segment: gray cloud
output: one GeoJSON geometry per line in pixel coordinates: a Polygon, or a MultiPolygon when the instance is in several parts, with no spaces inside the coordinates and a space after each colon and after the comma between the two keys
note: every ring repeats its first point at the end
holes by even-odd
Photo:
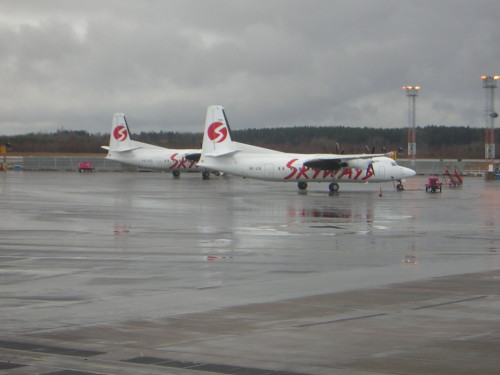
{"type": "Polygon", "coordinates": [[[495,43],[500,39],[499,13],[500,5],[497,1],[444,0],[440,1],[360,0],[354,2],[323,0],[277,0],[248,2],[243,0],[113,1],[4,1],[0,19],[0,134],[17,134],[35,131],[53,131],[60,128],[108,133],[113,112],[125,112],[130,121],[133,132],[157,130],[202,131],[206,105],[223,104],[234,128],[295,125],[405,126],[407,103],[401,85],[420,84],[422,88],[417,104],[418,125],[435,124],[484,126],[484,94],[479,76],[485,74],[500,74],[500,52],[495,43]]]}

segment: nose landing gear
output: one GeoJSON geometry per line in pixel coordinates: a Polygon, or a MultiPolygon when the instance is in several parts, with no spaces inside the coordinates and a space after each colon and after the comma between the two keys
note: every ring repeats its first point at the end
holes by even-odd
{"type": "Polygon", "coordinates": [[[403,191],[404,189],[404,187],[401,180],[396,180],[397,184],[395,184],[395,187],[397,191],[403,191]]]}

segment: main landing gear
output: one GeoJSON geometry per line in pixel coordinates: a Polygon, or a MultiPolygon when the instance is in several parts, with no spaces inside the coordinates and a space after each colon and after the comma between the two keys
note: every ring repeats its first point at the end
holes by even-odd
{"type": "MultiPolygon", "coordinates": [[[[210,172],[208,171],[204,171],[200,174],[202,174],[202,179],[205,180],[209,180],[210,178],[210,172]]],[[[173,169],[172,174],[174,178],[179,178],[181,174],[180,170],[174,170],[173,169]]],[[[218,176],[219,174],[219,172],[214,172],[214,175],[218,176]]]]}
{"type": "Polygon", "coordinates": [[[301,181],[299,182],[298,183],[298,189],[301,190],[306,190],[307,188],[307,182],[301,181]]]}
{"type": "MultiPolygon", "coordinates": [[[[329,184],[329,190],[332,192],[336,192],[339,190],[339,186],[338,184],[334,182],[329,184]]],[[[299,181],[301,182],[298,182],[298,189],[302,191],[307,189],[307,182],[303,181],[299,181]]]]}
{"type": "Polygon", "coordinates": [[[330,183],[329,186],[329,190],[332,192],[337,192],[339,189],[339,185],[336,183],[330,183]]]}

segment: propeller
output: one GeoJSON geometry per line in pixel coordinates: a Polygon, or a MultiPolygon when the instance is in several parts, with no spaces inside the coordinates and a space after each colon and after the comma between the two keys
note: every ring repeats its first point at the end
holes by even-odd
{"type": "Polygon", "coordinates": [[[353,159],[348,162],[349,167],[357,169],[362,170],[366,169],[366,173],[369,174],[375,175],[375,171],[373,165],[376,161],[377,160],[369,159],[353,159]]]}
{"type": "Polygon", "coordinates": [[[345,151],[340,149],[340,147],[339,143],[336,143],[336,153],[339,154],[344,154],[345,151]]]}
{"type": "Polygon", "coordinates": [[[371,169],[372,174],[375,175],[375,171],[373,165],[373,160],[370,160],[370,164],[369,162],[367,169],[367,175],[370,171],[371,169]]]}
{"type": "Polygon", "coordinates": [[[372,146],[371,151],[370,150],[368,146],[369,145],[365,145],[365,149],[367,154],[375,154],[376,152],[376,146],[372,146]]]}

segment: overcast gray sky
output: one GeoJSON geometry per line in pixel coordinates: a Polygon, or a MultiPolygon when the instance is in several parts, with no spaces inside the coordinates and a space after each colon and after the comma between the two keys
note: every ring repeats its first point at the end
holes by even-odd
{"type": "Polygon", "coordinates": [[[417,124],[423,126],[428,124],[484,126],[485,95],[480,75],[500,74],[500,2],[496,0],[352,0],[346,1],[324,0],[115,0],[0,0],[0,135],[55,131],[61,129],[109,133],[113,112],[124,112],[128,118],[132,133],[151,130],[202,131],[206,107],[213,104],[223,105],[233,129],[298,125],[335,125],[385,127],[401,127],[407,124],[407,100],[401,85],[418,85],[422,87],[417,102],[417,124]]]}

